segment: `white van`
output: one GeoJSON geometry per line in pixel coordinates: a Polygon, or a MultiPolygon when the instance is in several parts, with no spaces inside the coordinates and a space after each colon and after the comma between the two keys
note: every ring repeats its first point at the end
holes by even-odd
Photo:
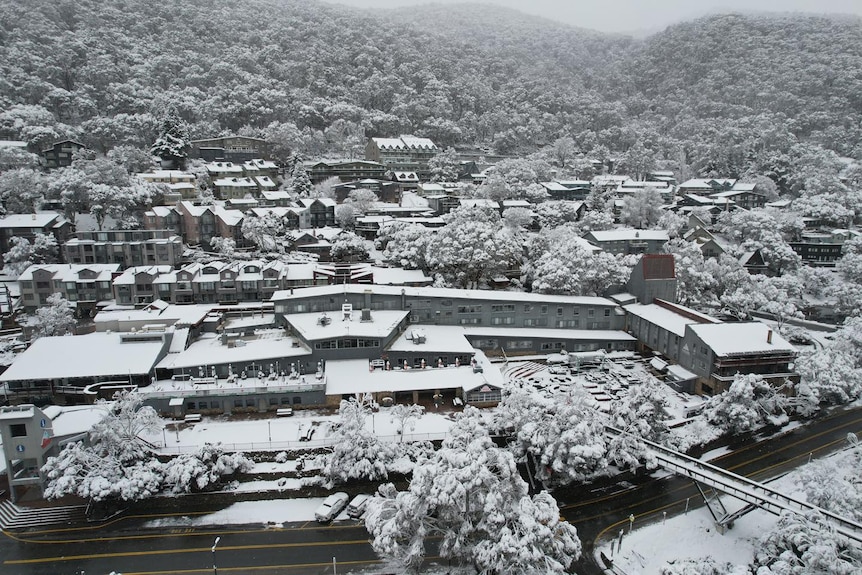
{"type": "Polygon", "coordinates": [[[347,513],[350,518],[359,518],[364,513],[371,496],[367,494],[359,494],[351,500],[347,508],[347,513]]]}

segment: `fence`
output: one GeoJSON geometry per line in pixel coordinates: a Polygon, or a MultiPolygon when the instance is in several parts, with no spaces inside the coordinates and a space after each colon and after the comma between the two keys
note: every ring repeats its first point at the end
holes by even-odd
{"type": "MultiPolygon", "coordinates": [[[[297,440],[279,441],[264,441],[237,443],[221,443],[220,446],[228,452],[310,450],[314,449],[331,447],[337,442],[336,438],[313,439],[306,441],[297,440]]],[[[196,452],[201,446],[196,444],[192,445],[179,443],[173,445],[169,436],[174,432],[166,430],[166,442],[160,442],[155,445],[162,453],[169,455],[177,455],[196,452]]],[[[448,433],[440,432],[438,433],[416,434],[404,434],[403,442],[434,441],[444,440],[448,433]]],[[[402,437],[398,435],[389,435],[387,436],[377,436],[381,441],[395,443],[402,441],[402,437]]]]}

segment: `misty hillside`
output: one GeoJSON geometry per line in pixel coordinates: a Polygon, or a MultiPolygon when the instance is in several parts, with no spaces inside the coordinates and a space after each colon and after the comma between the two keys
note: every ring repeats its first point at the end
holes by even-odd
{"type": "Polygon", "coordinates": [[[102,151],[121,144],[149,146],[163,111],[173,106],[191,126],[193,138],[235,132],[292,140],[294,148],[306,155],[340,152],[369,136],[410,132],[431,137],[443,146],[478,143],[502,153],[528,152],[563,135],[572,136],[584,152],[598,147],[622,154],[638,141],[661,157],[688,163],[695,169],[742,170],[760,148],[808,140],[847,155],[859,144],[862,112],[862,27],[858,20],[844,21],[806,16],[714,16],[675,26],[645,40],[597,33],[506,10],[466,4],[371,12],[308,1],[272,0],[163,2],[154,0],[21,0],[0,6],[0,124],[0,137],[28,139],[35,148],[58,137],[73,136],[102,151]],[[777,133],[763,141],[766,128],[777,133]]]}

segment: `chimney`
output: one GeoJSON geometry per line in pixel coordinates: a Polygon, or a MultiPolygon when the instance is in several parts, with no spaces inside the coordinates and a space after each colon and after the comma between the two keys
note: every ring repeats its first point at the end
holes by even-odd
{"type": "Polygon", "coordinates": [[[772,342],[772,337],[773,333],[772,329],[769,329],[767,333],[767,343],[771,344],[772,342]]]}

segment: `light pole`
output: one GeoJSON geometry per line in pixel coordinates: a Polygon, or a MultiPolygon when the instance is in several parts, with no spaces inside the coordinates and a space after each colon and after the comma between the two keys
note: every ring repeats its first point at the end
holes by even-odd
{"type": "Polygon", "coordinates": [[[212,547],[213,565],[213,571],[214,575],[217,575],[216,556],[216,548],[220,540],[220,536],[218,536],[217,538],[216,536],[214,543],[212,547]]]}
{"type": "Polygon", "coordinates": [[[271,433],[271,422],[269,421],[267,421],[268,429],[269,442],[271,443],[272,442],[271,433]]]}

